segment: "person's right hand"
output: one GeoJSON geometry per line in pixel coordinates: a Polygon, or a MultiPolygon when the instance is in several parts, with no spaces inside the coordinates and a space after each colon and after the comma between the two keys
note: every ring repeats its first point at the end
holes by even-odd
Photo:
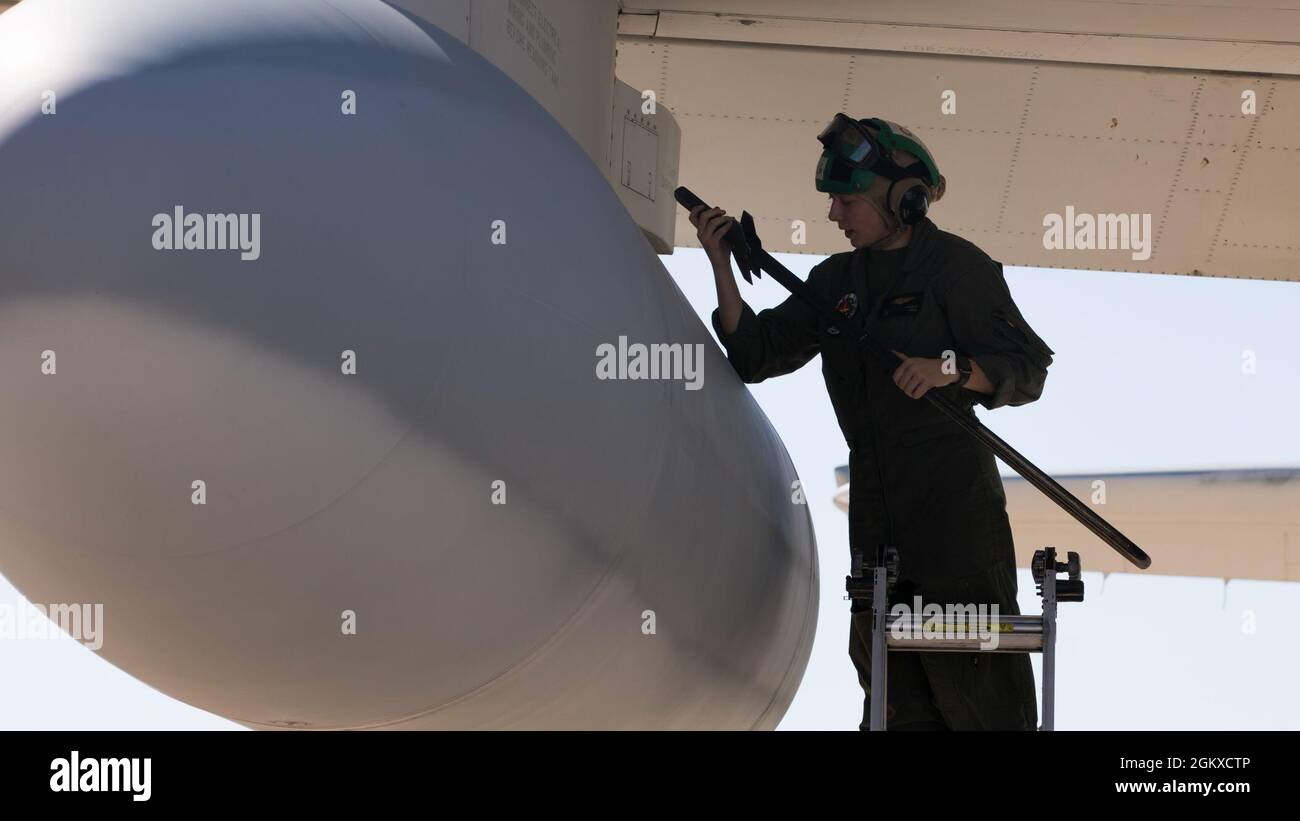
{"type": "Polygon", "coordinates": [[[718,208],[706,209],[702,204],[691,210],[690,221],[697,229],[697,236],[710,261],[715,267],[724,266],[730,269],[730,261],[731,249],[724,236],[734,219],[725,216],[725,210],[718,208]]]}

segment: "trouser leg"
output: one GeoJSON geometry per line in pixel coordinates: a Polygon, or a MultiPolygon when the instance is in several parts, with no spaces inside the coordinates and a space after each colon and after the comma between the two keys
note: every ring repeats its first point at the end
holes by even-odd
{"type": "MultiPolygon", "coordinates": [[[[912,652],[891,652],[888,656],[886,721],[888,730],[944,730],[949,729],[944,717],[935,704],[931,687],[918,653],[912,652]]],[[[863,717],[858,729],[865,730],[870,728],[871,614],[868,608],[851,614],[849,655],[854,664],[864,696],[863,717]]]]}

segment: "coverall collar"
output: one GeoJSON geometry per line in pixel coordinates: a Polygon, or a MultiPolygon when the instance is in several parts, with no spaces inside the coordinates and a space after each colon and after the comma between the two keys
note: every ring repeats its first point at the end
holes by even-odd
{"type": "MultiPolygon", "coordinates": [[[[913,227],[911,239],[906,247],[907,251],[901,269],[904,274],[921,266],[934,251],[938,238],[938,227],[926,216],[913,227]]],[[[864,247],[855,250],[864,256],[860,258],[864,263],[869,256],[869,249],[864,247]]]]}
{"type": "Polygon", "coordinates": [[[929,218],[925,217],[913,227],[911,238],[907,247],[909,251],[905,256],[902,268],[904,272],[911,271],[921,265],[929,256],[933,252],[937,238],[936,234],[937,228],[929,218]]]}

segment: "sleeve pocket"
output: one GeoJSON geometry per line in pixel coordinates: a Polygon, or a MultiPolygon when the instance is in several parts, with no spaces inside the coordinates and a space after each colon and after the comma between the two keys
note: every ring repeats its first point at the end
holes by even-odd
{"type": "Polygon", "coordinates": [[[1033,330],[1025,320],[1013,302],[1008,302],[994,309],[995,329],[999,336],[1029,357],[1038,368],[1045,370],[1051,365],[1054,352],[1033,330]]]}

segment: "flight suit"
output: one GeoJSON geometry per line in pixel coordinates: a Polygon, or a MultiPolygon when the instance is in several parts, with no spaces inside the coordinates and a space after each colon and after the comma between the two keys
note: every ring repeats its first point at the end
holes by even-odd
{"type": "MultiPolygon", "coordinates": [[[[825,383],[850,453],[850,546],[874,560],[876,545],[884,541],[899,550],[899,579],[891,602],[920,595],[925,604],[998,604],[1000,615],[1018,614],[1015,557],[1004,492],[993,454],[924,399],[911,399],[891,380],[900,360],[884,364],[794,296],[756,315],[746,304],[734,334],[724,334],[716,309],[712,322],[734,368],[747,383],[794,371],[820,352],[825,383]]],[[[935,388],[973,418],[975,402],[989,409],[1032,402],[1040,396],[1053,352],[1024,320],[1011,297],[1000,266],[975,245],[922,219],[906,248],[882,252],[863,249],[832,255],[812,269],[806,283],[821,301],[885,346],[915,357],[940,358],[948,350],[976,361],[996,390],[990,396],[952,385],[935,388]]],[[[1032,670],[1027,654],[893,652],[889,660],[888,714],[891,724],[929,723],[954,729],[1035,729],[1038,720],[1032,670]]],[[[870,688],[870,613],[858,611],[851,616],[850,653],[865,692],[870,688]]]]}

